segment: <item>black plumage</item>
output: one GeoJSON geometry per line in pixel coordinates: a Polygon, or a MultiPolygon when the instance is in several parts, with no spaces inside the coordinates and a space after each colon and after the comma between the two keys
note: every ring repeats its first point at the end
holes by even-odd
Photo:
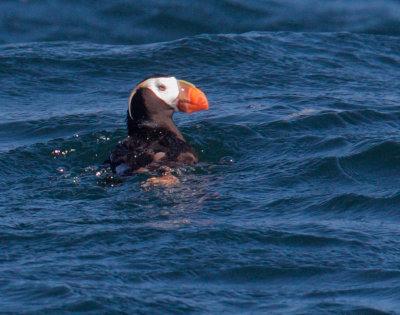
{"type": "Polygon", "coordinates": [[[129,105],[131,110],[132,118],[128,113],[127,117],[128,137],[117,145],[112,152],[110,156],[109,162],[113,171],[121,175],[127,175],[144,172],[157,170],[161,167],[174,167],[180,164],[192,164],[198,162],[198,157],[194,148],[186,142],[172,120],[172,116],[174,112],[174,108],[169,106],[160,99],[148,88],[139,88],[133,96],[129,105]]]}

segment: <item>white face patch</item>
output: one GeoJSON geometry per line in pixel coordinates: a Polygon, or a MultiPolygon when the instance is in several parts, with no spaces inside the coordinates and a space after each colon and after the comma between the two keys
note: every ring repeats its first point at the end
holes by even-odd
{"type": "Polygon", "coordinates": [[[177,105],[178,101],[179,91],[178,80],[174,77],[161,77],[157,78],[151,78],[139,84],[132,92],[130,96],[128,107],[130,117],[132,118],[131,110],[130,105],[132,98],[138,89],[143,88],[147,88],[151,90],[159,99],[163,100],[166,104],[170,106],[176,111],[178,111],[177,105]]]}

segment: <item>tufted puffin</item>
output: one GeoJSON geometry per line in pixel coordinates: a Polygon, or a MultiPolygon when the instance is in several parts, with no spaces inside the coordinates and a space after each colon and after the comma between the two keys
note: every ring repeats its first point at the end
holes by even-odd
{"type": "Polygon", "coordinates": [[[172,117],[175,112],[179,111],[187,113],[209,109],[208,101],[204,93],[189,82],[178,80],[174,76],[160,75],[154,75],[143,80],[136,86],[130,95],[127,114],[127,122],[128,136],[114,148],[108,160],[113,171],[119,175],[129,175],[168,168],[183,164],[194,164],[198,162],[198,156],[194,148],[188,144],[174,123],[172,117]]]}

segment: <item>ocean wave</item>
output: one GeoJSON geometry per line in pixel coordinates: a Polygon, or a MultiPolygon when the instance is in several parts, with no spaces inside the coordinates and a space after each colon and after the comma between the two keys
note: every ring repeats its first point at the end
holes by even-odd
{"type": "Polygon", "coordinates": [[[68,4],[61,1],[53,1],[51,5],[30,0],[14,2],[10,1],[1,2],[0,11],[0,35],[0,42],[6,43],[13,42],[52,41],[64,40],[77,41],[82,40],[101,43],[133,44],[164,41],[204,33],[240,33],[248,31],[280,31],[309,32],[344,31],[375,34],[398,35],[399,5],[397,1],[355,1],[350,4],[344,1],[329,3],[319,0],[310,0],[299,3],[291,0],[260,2],[250,2],[225,0],[217,2],[212,0],[186,3],[155,1],[148,2],[142,1],[131,3],[125,0],[113,2],[100,1],[94,6],[88,3],[73,2],[68,4]]]}
{"type": "MultiPolygon", "coordinates": [[[[23,309],[29,312],[62,312],[69,311],[166,313],[189,312],[285,313],[394,311],[398,309],[399,251],[398,223],[400,163],[399,102],[399,47],[397,37],[371,34],[282,32],[251,32],[242,34],[190,35],[202,27],[196,24],[185,37],[171,41],[160,33],[163,43],[126,45],[124,37],[109,37],[112,44],[93,44],[94,38],[111,35],[107,32],[85,39],[86,22],[97,24],[96,17],[80,19],[91,10],[91,5],[73,2],[69,10],[80,13],[70,18],[77,21],[64,29],[73,38],[85,41],[30,42],[32,32],[44,39],[49,33],[40,34],[41,26],[27,33],[23,43],[0,44],[0,197],[1,279],[0,309],[13,312],[23,309]],[[175,170],[181,184],[172,187],[143,190],[140,185],[154,174],[117,178],[103,163],[115,145],[126,136],[125,118],[128,96],[135,84],[148,75],[161,72],[171,74],[194,83],[205,92],[210,102],[210,110],[191,115],[175,114],[174,120],[184,136],[199,152],[199,165],[175,170]]],[[[214,1],[215,6],[237,12],[242,10],[256,18],[266,5],[279,11],[283,3],[214,1]]],[[[121,1],[99,4],[101,14],[117,16],[126,21],[137,4],[121,1]]],[[[171,5],[161,1],[152,7],[141,5],[142,21],[168,19],[172,13],[159,9],[171,5]]],[[[39,4],[36,0],[16,4],[6,0],[1,6],[41,7],[42,13],[61,8],[59,2],[39,4]]],[[[28,17],[38,13],[20,10],[17,15],[28,17]]],[[[184,24],[189,11],[177,21],[178,28],[184,24]]],[[[36,25],[39,21],[31,21],[22,28],[36,25]]],[[[296,8],[305,5],[289,1],[296,8]]],[[[207,8],[209,2],[196,4],[207,8]]],[[[171,24],[170,34],[176,31],[171,24]]]]}

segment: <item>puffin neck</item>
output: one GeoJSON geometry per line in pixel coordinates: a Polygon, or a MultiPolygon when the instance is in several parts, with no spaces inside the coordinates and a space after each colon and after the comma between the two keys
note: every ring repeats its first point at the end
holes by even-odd
{"type": "Polygon", "coordinates": [[[130,117],[128,110],[127,120],[128,134],[132,135],[136,133],[138,129],[143,128],[165,129],[171,132],[183,141],[185,141],[182,135],[177,128],[172,119],[174,109],[164,103],[164,102],[154,95],[152,91],[146,88],[143,88],[136,91],[135,95],[133,96],[129,105],[131,108],[132,117],[130,117]]]}

